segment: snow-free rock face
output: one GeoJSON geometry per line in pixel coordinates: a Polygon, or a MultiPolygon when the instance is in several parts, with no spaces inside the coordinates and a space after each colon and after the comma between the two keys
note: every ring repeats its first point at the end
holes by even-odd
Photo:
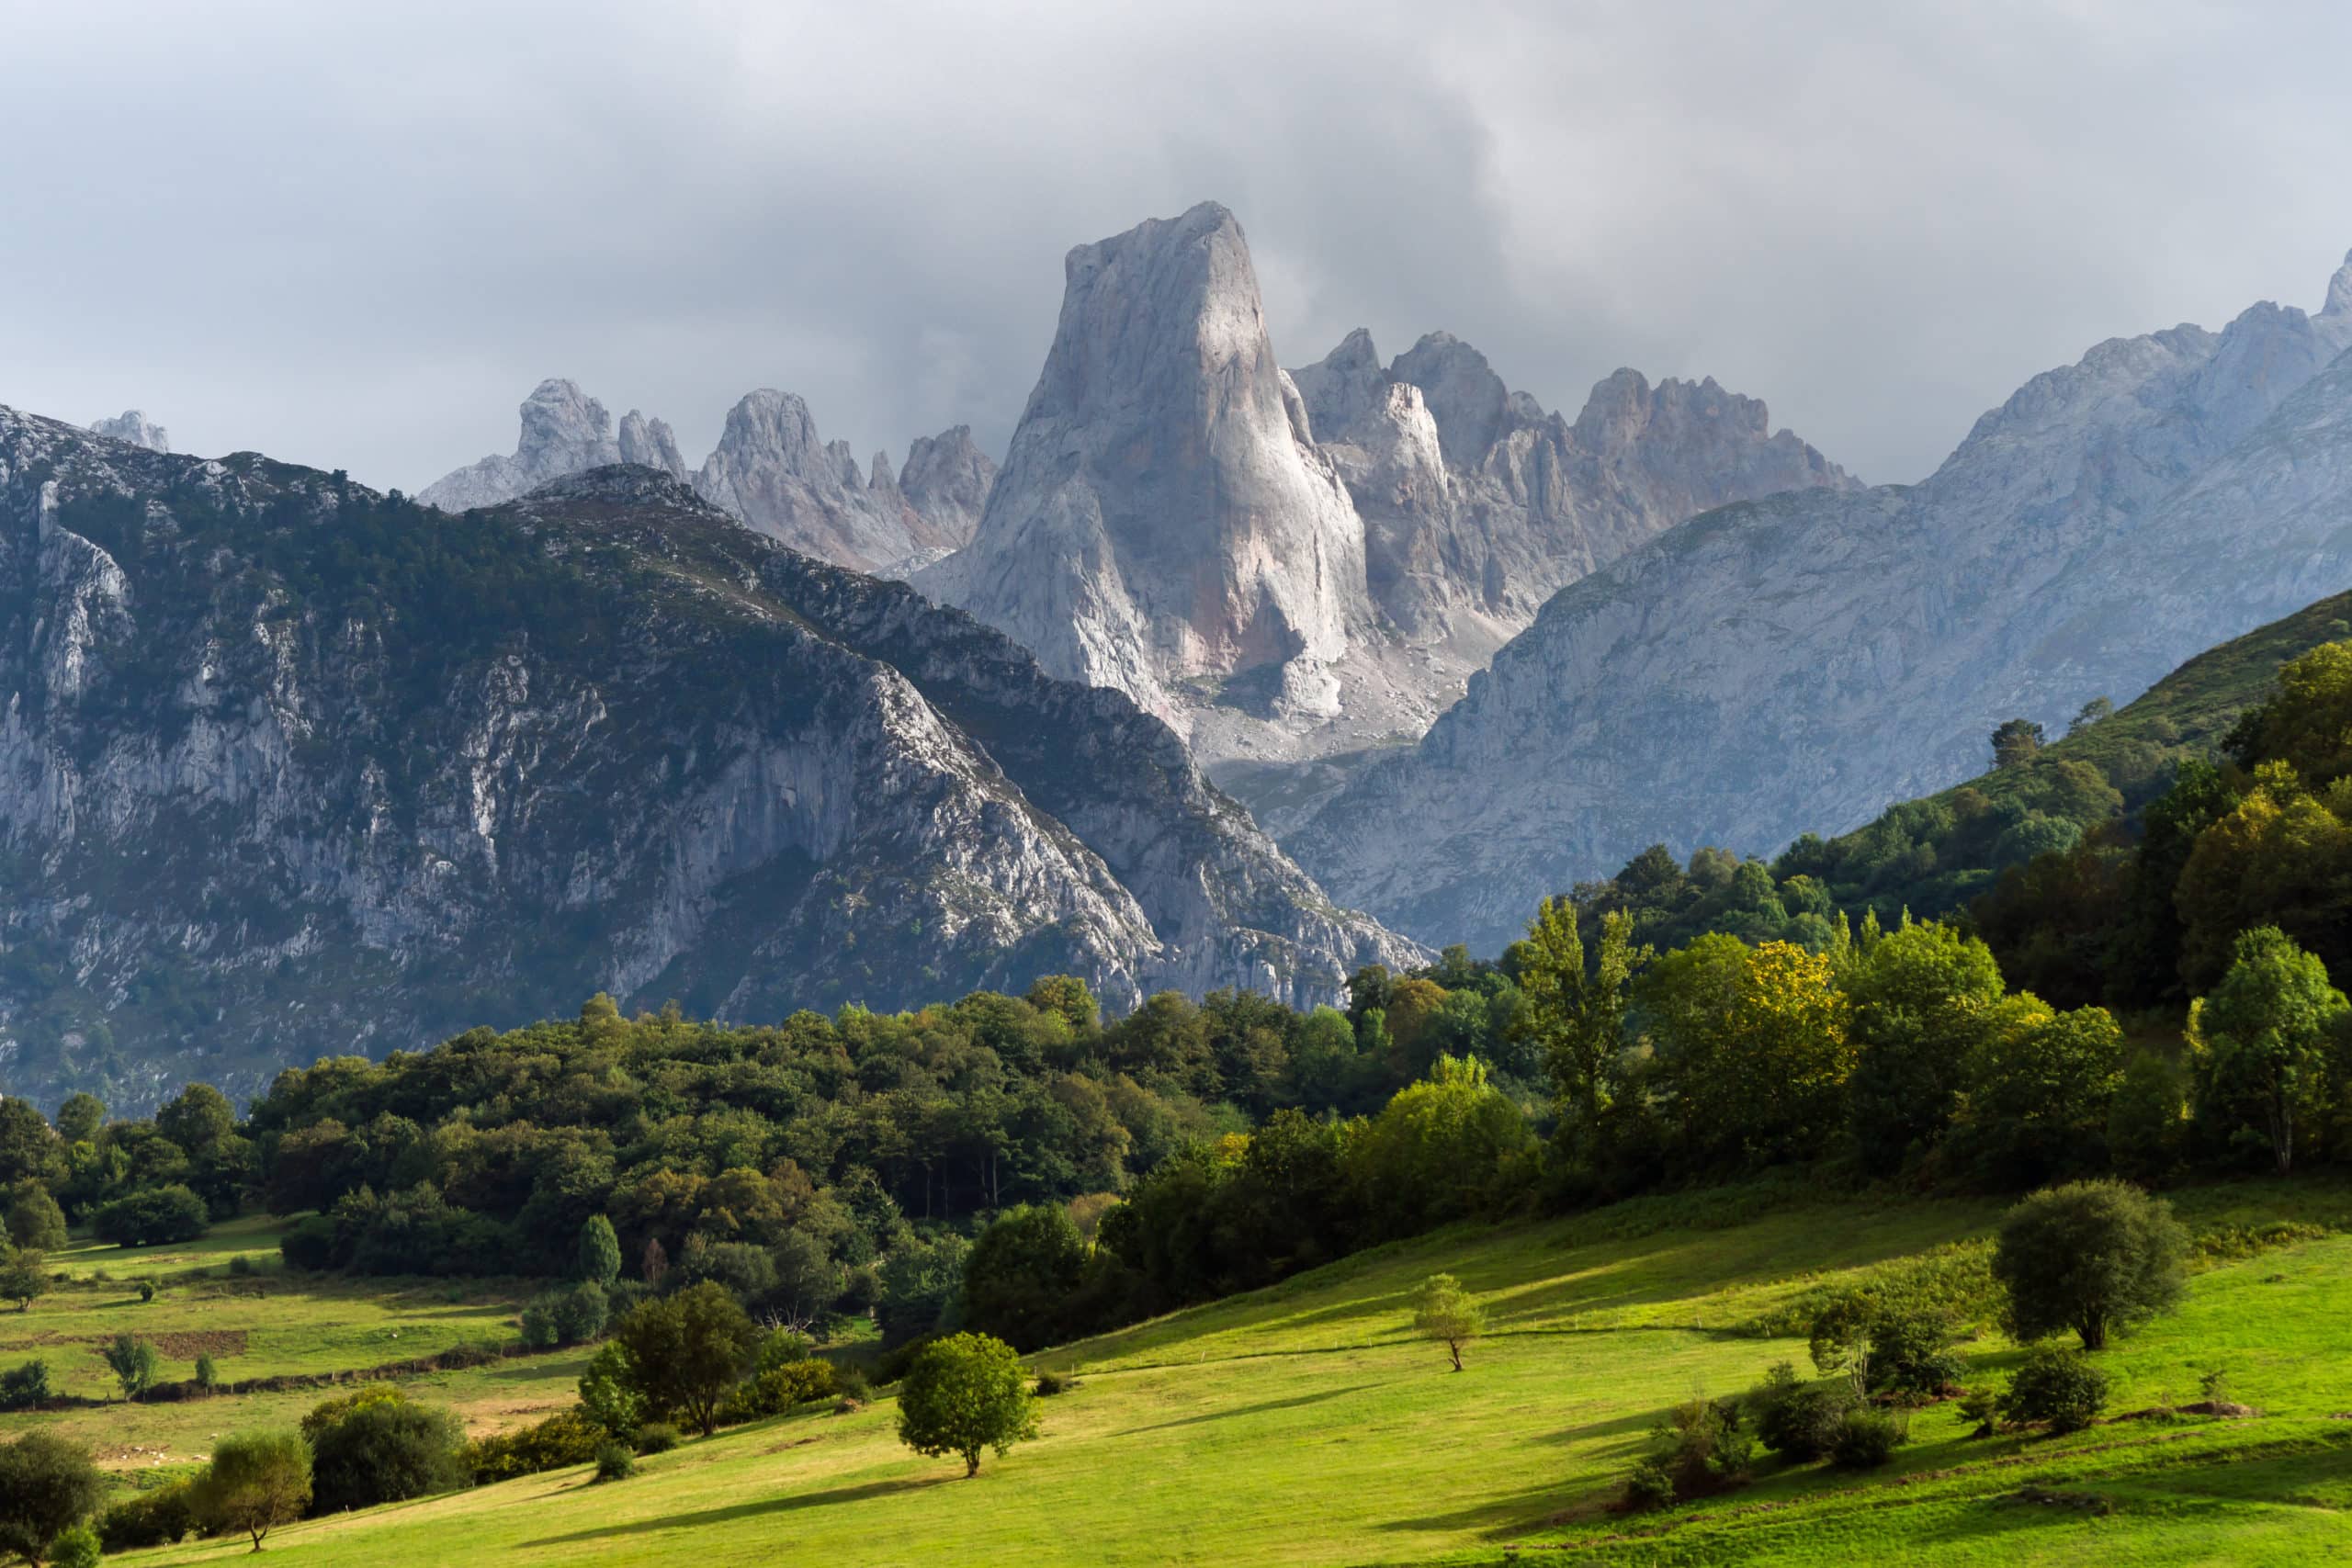
{"type": "Polygon", "coordinates": [[[1261,680],[1271,709],[1326,716],[1337,709],[1329,667],[1345,653],[1363,594],[1363,534],[1334,470],[1314,449],[1304,406],[1273,355],[1244,237],[1231,212],[1211,202],[1069,254],[1059,327],[971,547],[918,575],[919,585],[1019,638],[1056,674],[1125,691],[1151,710],[1182,722],[1177,683],[1249,676],[1261,680]]]}
{"type": "Polygon", "coordinates": [[[650,418],[635,409],[622,417],[617,433],[617,458],[622,463],[656,468],[683,482],[688,479],[689,471],[669,423],[658,418],[650,418]]]}
{"type": "Polygon", "coordinates": [[[122,441],[159,453],[169,453],[171,449],[167,430],[150,421],[140,410],[128,410],[119,415],[93,422],[88,427],[92,433],[111,439],[122,441]]]}
{"type": "Polygon", "coordinates": [[[1011,641],[907,590],[806,558],[745,529],[656,468],[616,466],[561,477],[518,501],[457,518],[247,454],[213,463],[149,454],[0,408],[0,852],[12,896],[0,912],[0,1092],[51,1096],[66,1081],[105,1081],[110,1102],[133,1110],[191,1075],[250,1092],[277,1066],[338,1051],[421,1045],[455,1030],[569,1011],[594,990],[751,1019],[860,999],[890,1008],[1069,970],[1119,1007],[1159,987],[1256,987],[1303,1003],[1337,998],[1354,964],[1414,962],[1419,951],[1329,903],[1232,802],[1207,786],[1173,734],[1119,694],[1049,679],[1011,641]],[[477,577],[498,591],[456,617],[477,577]]]}
{"type": "Polygon", "coordinates": [[[880,575],[899,576],[957,547],[969,539],[968,495],[940,496],[920,480],[912,493],[890,472],[887,454],[876,454],[871,475],[863,470],[845,442],[823,443],[806,402],[795,395],[764,389],[742,398],[729,414],[719,444],[694,478],[697,492],[753,528],[822,560],[880,575]]]}
{"type": "Polygon", "coordinates": [[[823,560],[865,571],[899,577],[969,542],[995,468],[971,443],[967,426],[916,441],[904,486],[890,474],[887,454],[876,454],[870,478],[842,442],[823,443],[804,400],[790,394],[766,389],[744,397],[729,414],[719,445],[697,469],[689,468],[669,423],[632,409],[612,436],[605,407],[568,380],[544,381],[522,407],[522,436],[513,457],[491,457],[445,477],[418,493],[422,502],[453,513],[508,502],[554,479],[618,462],[652,468],[695,487],[708,501],[752,527],[823,560]]]}
{"type": "MultiPolygon", "coordinates": [[[[2125,702],[2192,654],[2302,606],[2352,578],[2352,285],[2349,263],[2320,315],[2259,304],[2218,334],[2189,326],[2098,345],[2077,364],[2037,377],[1979,423],[1937,474],[1915,487],[1798,490],[1702,515],[1561,591],[1413,750],[1372,768],[1285,844],[1338,896],[1404,929],[1491,950],[1518,933],[1539,897],[1615,869],[1651,842],[1773,853],[1804,830],[1831,833],[1981,770],[1993,727],[2018,715],[2056,728],[2093,696],[2125,702]]],[[[1577,424],[1692,423],[1702,406],[1665,412],[1629,391],[1589,407],[1577,424]]],[[[1620,463],[1627,479],[1669,494],[1687,482],[1678,468],[1620,463]]]]}
{"type": "Polygon", "coordinates": [[[540,383],[520,407],[520,437],[512,456],[492,455],[442,478],[417,493],[422,503],[454,513],[510,501],[550,479],[622,460],[606,408],[568,379],[550,378],[540,383]]]}
{"type": "Polygon", "coordinates": [[[1650,385],[1627,371],[1605,383],[1575,428],[1508,388],[1476,348],[1434,333],[1384,369],[1368,333],[1358,330],[1321,362],[1286,376],[1277,368],[1241,230],[1226,209],[1209,204],[1072,253],[1056,340],[972,545],[914,580],[1030,645],[1054,671],[1125,691],[1184,730],[1196,754],[1272,825],[1296,818],[1364,755],[1414,739],[1554,590],[1701,509],[1794,485],[1848,486],[1852,481],[1793,435],[1770,433],[1762,405],[1706,383],[1650,385]]]}

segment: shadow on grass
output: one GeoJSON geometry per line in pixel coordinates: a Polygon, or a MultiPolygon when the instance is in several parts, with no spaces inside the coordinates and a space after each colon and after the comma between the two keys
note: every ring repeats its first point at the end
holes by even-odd
{"type": "Polygon", "coordinates": [[[1434,1533],[1473,1532],[1486,1538],[1515,1537],[1554,1528],[1560,1516],[1578,1500],[1590,1501],[1594,1495],[1593,1488],[1565,1487],[1552,1483],[1441,1513],[1382,1521],[1376,1528],[1385,1531],[1434,1533]]]}
{"type": "Polygon", "coordinates": [[[959,1476],[937,1475],[866,1483],[740,1504],[725,1507],[664,1516],[639,1522],[583,1530],[523,1542],[518,1550],[564,1545],[673,1530],[702,1529],[744,1519],[875,1499],[922,1490],[964,1479],[959,1476]]]}
{"type": "Polygon", "coordinates": [[[1210,1423],[1249,1416],[1307,1406],[1381,1386],[1377,1384],[1363,1384],[1348,1387],[1331,1389],[1289,1398],[1235,1407],[1127,1429],[1108,1436],[1114,1438],[1210,1423]]]}

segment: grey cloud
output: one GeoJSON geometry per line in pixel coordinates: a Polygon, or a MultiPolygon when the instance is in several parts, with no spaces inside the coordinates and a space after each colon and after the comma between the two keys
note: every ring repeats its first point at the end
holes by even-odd
{"type": "Polygon", "coordinates": [[[194,452],[252,447],[411,488],[512,440],[513,407],[542,375],[571,376],[612,407],[661,413],[698,459],[735,396],[762,384],[793,389],[862,454],[962,421],[1000,451],[1050,339],[1066,249],[1213,197],[1249,228],[1283,358],[1306,364],[1360,323],[1392,355],[1441,326],[1481,346],[1512,385],[1571,408],[1611,368],[1718,377],[1869,478],[1917,478],[2020,379],[2103,337],[2190,319],[2214,324],[2256,297],[2309,306],[2352,234],[2334,168],[2352,125],[2336,77],[2352,19],[2321,4],[2235,14],[2161,0],[1945,10],[1837,5],[476,5],[40,7],[7,1],[0,91],[0,399],[76,420],[141,406],[194,452]]]}

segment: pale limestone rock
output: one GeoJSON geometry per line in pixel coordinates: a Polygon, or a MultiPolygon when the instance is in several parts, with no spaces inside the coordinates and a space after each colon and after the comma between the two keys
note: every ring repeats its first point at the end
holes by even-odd
{"type": "Polygon", "coordinates": [[[163,427],[148,420],[141,411],[129,410],[119,415],[93,422],[87,428],[94,434],[112,439],[124,441],[157,453],[169,453],[171,449],[167,431],[163,427]]]}

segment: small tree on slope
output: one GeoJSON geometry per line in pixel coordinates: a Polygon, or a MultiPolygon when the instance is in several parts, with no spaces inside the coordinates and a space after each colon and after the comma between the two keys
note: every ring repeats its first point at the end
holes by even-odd
{"type": "Polygon", "coordinates": [[[1452,1358],[1453,1371],[1462,1371],[1462,1348],[1483,1333],[1486,1322],[1482,1305],[1452,1274],[1441,1273],[1428,1277],[1417,1292],[1414,1328],[1422,1337],[1445,1345],[1452,1358]]]}
{"type": "Polygon", "coordinates": [[[991,1448],[1002,1458],[1014,1442],[1038,1437],[1039,1422],[1034,1397],[1017,1354],[1004,1342],[986,1335],[961,1333],[932,1343],[920,1353],[903,1381],[899,1395],[899,1434],[903,1442],[919,1452],[933,1456],[958,1455],[966,1461],[967,1479],[978,1472],[982,1449],[991,1448]]]}

